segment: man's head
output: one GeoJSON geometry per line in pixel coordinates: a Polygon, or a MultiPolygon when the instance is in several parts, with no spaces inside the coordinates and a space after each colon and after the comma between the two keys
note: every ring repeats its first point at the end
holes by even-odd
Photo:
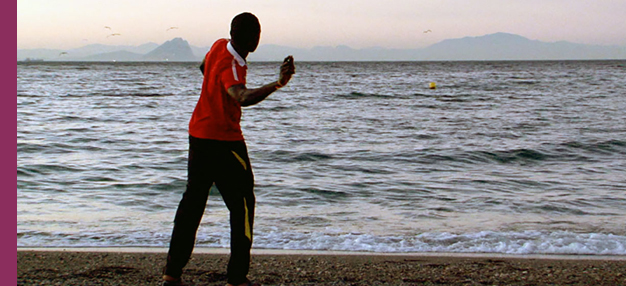
{"type": "Polygon", "coordinates": [[[260,24],[256,16],[250,13],[246,12],[238,15],[234,17],[231,23],[231,28],[230,32],[231,38],[235,46],[248,52],[254,52],[259,44],[261,28],[260,30],[260,24]]]}

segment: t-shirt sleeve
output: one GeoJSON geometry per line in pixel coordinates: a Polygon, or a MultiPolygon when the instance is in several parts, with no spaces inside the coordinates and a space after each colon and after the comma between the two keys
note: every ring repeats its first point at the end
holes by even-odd
{"type": "Polygon", "coordinates": [[[241,84],[246,85],[246,76],[247,70],[245,66],[241,66],[234,60],[229,68],[223,70],[220,76],[223,87],[227,89],[235,85],[241,84]]]}

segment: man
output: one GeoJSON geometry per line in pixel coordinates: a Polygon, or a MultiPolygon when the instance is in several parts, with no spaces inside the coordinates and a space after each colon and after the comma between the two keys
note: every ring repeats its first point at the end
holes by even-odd
{"type": "Polygon", "coordinates": [[[201,95],[193,113],[189,125],[190,143],[188,165],[188,180],[187,187],[176,213],[171,241],[163,277],[164,281],[163,285],[183,285],[181,278],[182,270],[189,260],[194,247],[197,230],[206,206],[210,188],[214,183],[221,194],[230,213],[231,237],[231,254],[227,269],[228,285],[252,285],[247,277],[249,269],[255,203],[253,175],[240,125],[241,106],[249,106],[259,103],[272,93],[287,84],[295,72],[295,67],[291,56],[287,57],[281,65],[278,80],[256,89],[246,89],[246,58],[249,53],[255,51],[259,43],[260,35],[260,25],[258,20],[252,13],[242,13],[232,20],[230,33],[231,39],[220,39],[215,42],[205,57],[200,68],[204,75],[201,95]]]}

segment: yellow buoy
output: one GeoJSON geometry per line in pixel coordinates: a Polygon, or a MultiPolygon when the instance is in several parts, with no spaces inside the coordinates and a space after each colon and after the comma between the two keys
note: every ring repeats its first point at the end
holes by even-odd
{"type": "Polygon", "coordinates": [[[436,83],[434,82],[430,82],[429,87],[431,89],[436,89],[436,83]]]}

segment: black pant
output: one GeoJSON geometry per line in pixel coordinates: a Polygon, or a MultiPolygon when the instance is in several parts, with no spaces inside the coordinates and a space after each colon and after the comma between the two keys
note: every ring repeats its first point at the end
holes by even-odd
{"type": "Polygon", "coordinates": [[[188,165],[188,180],[187,187],[176,213],[167,261],[164,274],[174,277],[182,276],[182,270],[189,260],[195,243],[197,230],[203,215],[211,186],[215,183],[230,213],[231,239],[231,254],[227,269],[228,283],[236,285],[246,282],[249,269],[255,201],[253,189],[254,181],[246,146],[244,141],[221,141],[195,138],[190,135],[190,143],[188,165]]]}

